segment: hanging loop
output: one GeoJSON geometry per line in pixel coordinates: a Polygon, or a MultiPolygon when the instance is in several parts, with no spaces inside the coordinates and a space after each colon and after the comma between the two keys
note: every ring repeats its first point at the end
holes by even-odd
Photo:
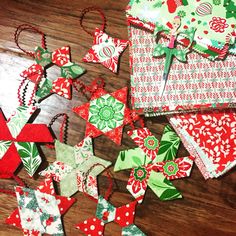
{"type": "Polygon", "coordinates": [[[83,23],[85,16],[88,12],[95,11],[97,11],[100,15],[102,19],[103,23],[102,21],[102,25],[100,29],[100,30],[104,32],[105,31],[106,23],[106,19],[104,14],[100,8],[96,7],[90,7],[83,9],[80,17],[80,25],[84,31],[88,34],[92,36],[94,36],[94,33],[89,32],[84,26],[83,23]]]}
{"type": "Polygon", "coordinates": [[[14,34],[14,40],[18,48],[22,51],[27,55],[31,56],[31,57],[35,58],[35,52],[31,51],[28,51],[24,49],[20,46],[19,41],[20,34],[24,31],[30,31],[41,35],[41,44],[42,48],[46,49],[46,47],[45,34],[41,31],[35,27],[28,24],[23,24],[18,26],[14,34]]]}

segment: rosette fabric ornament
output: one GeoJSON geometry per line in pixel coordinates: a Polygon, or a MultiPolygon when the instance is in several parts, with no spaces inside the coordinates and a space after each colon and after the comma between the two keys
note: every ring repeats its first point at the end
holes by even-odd
{"type": "Polygon", "coordinates": [[[98,28],[96,28],[94,35],[94,44],[90,50],[88,52],[83,59],[84,62],[87,62],[100,63],[104,66],[112,71],[112,72],[117,73],[118,68],[118,64],[119,58],[121,54],[125,49],[127,46],[129,41],[127,40],[123,40],[111,37],[98,28]]]}
{"type": "Polygon", "coordinates": [[[75,199],[63,197],[57,195],[56,196],[52,181],[50,178],[42,182],[36,190],[24,187],[17,186],[15,189],[18,203],[18,208],[6,219],[6,223],[20,228],[22,229],[25,236],[39,236],[43,234],[52,235],[64,235],[63,224],[62,226],[61,215],[65,214],[66,212],[71,206],[75,201],[75,199]]]}
{"type": "Polygon", "coordinates": [[[89,136],[82,141],[78,144],[73,147],[60,142],[56,140],[55,144],[56,154],[56,158],[57,160],[39,174],[48,177],[52,177],[56,181],[60,183],[61,195],[69,197],[76,193],[77,191],[84,192],[96,199],[98,198],[97,179],[97,175],[104,171],[104,168],[110,166],[112,163],[95,156],[93,152],[92,140],[89,136]],[[91,167],[96,164],[99,164],[91,172],[87,177],[86,174],[91,167]],[[87,183],[85,187],[85,182],[87,183]],[[85,181],[86,177],[87,181],[85,181]]]}
{"type": "Polygon", "coordinates": [[[73,111],[80,116],[87,122],[85,136],[89,136],[94,138],[104,134],[117,144],[120,145],[124,126],[140,118],[135,112],[130,110],[127,105],[127,93],[128,91],[127,86],[110,94],[101,87],[92,94],[90,102],[84,104],[80,106],[73,108],[73,111]]]}
{"type": "Polygon", "coordinates": [[[48,127],[44,124],[29,124],[28,122],[31,117],[36,110],[36,106],[19,106],[10,118],[6,121],[4,116],[2,112],[0,114],[0,124],[1,128],[0,137],[0,173],[6,173],[13,174],[22,161],[26,170],[30,176],[33,176],[36,171],[41,163],[41,158],[38,151],[37,147],[35,143],[40,143],[53,142],[53,138],[50,133],[48,127]]]}
{"type": "Polygon", "coordinates": [[[175,187],[170,180],[173,180],[186,177],[190,175],[193,164],[193,160],[191,156],[188,157],[176,158],[177,151],[180,143],[180,139],[168,124],[164,130],[160,145],[158,141],[147,128],[142,128],[128,133],[134,141],[139,147],[134,149],[130,149],[125,151],[121,151],[115,164],[114,171],[118,171],[126,169],[132,169],[128,182],[127,187],[129,191],[140,204],[142,202],[148,185],[161,200],[172,200],[182,198],[181,194],[175,187]]]}
{"type": "Polygon", "coordinates": [[[111,204],[104,198],[101,196],[99,196],[98,201],[96,213],[96,216],[92,218],[86,220],[82,223],[79,223],[79,224],[75,226],[82,231],[87,235],[98,236],[102,236],[104,235],[104,231],[105,225],[113,221],[118,224],[122,227],[122,230],[121,235],[124,236],[134,235],[137,236],[145,236],[145,235],[134,223],[135,210],[137,203],[137,201],[132,202],[123,206],[116,208],[111,204]]]}
{"type": "Polygon", "coordinates": [[[27,78],[31,81],[39,85],[36,95],[37,99],[41,99],[51,94],[51,93],[55,93],[67,99],[71,99],[72,96],[71,91],[72,80],[78,77],[84,73],[85,69],[75,63],[71,62],[70,57],[70,47],[66,46],[51,52],[41,47],[37,47],[35,50],[35,63],[27,69],[21,73],[21,77],[27,78]],[[57,65],[61,70],[61,76],[53,81],[49,80],[48,78],[44,78],[45,73],[47,68],[53,65],[57,65]]]}

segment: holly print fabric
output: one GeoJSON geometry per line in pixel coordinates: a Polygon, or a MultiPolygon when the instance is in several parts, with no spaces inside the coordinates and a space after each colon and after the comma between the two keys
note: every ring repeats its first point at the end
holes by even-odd
{"type": "MultiPolygon", "coordinates": [[[[143,201],[148,185],[161,200],[172,200],[182,198],[181,194],[170,181],[175,179],[187,177],[190,175],[193,164],[193,158],[191,157],[175,158],[180,143],[180,139],[168,124],[164,130],[159,146],[155,145],[155,151],[156,155],[148,150],[148,148],[143,148],[145,144],[144,141],[144,137],[152,140],[152,145],[154,139],[152,133],[146,128],[140,128],[129,133],[131,137],[139,146],[138,148],[126,150],[120,152],[113,171],[118,171],[132,168],[129,180],[128,181],[127,188],[139,203],[143,201]],[[136,136],[140,133],[140,137],[136,136]]],[[[153,148],[153,145],[150,147],[153,148]]]]}
{"type": "Polygon", "coordinates": [[[97,236],[104,235],[104,231],[105,227],[106,224],[114,221],[115,223],[119,224],[122,229],[121,235],[126,235],[145,236],[145,235],[134,223],[135,210],[137,203],[136,201],[130,203],[120,207],[116,208],[104,198],[101,196],[99,196],[98,201],[96,213],[96,217],[94,217],[84,221],[83,223],[79,223],[76,227],[76,228],[81,230],[82,231],[87,235],[97,236]]]}
{"type": "Polygon", "coordinates": [[[86,126],[85,137],[89,136],[94,138],[104,134],[117,144],[120,145],[124,126],[138,119],[138,115],[133,111],[130,110],[127,105],[127,86],[110,94],[103,89],[98,89],[92,96],[90,102],[84,104],[84,105],[73,108],[73,111],[87,121],[86,126]]]}
{"type": "Polygon", "coordinates": [[[53,142],[53,139],[49,131],[47,126],[43,124],[29,124],[28,121],[36,110],[38,108],[34,106],[19,106],[10,118],[6,121],[4,116],[2,112],[0,114],[0,123],[1,127],[0,138],[0,173],[9,173],[9,175],[13,174],[22,161],[27,173],[32,177],[37,170],[41,163],[41,158],[39,155],[37,147],[35,143],[42,143],[53,142]]]}
{"type": "Polygon", "coordinates": [[[15,189],[18,203],[18,208],[6,219],[6,223],[20,228],[23,230],[24,234],[30,236],[30,235],[39,236],[45,233],[51,235],[64,235],[63,224],[62,226],[61,217],[70,207],[75,201],[75,199],[68,198],[56,195],[54,189],[53,184],[50,178],[43,181],[36,190],[24,187],[17,186],[15,189]]]}
{"type": "Polygon", "coordinates": [[[97,175],[98,175],[105,170],[103,169],[113,164],[109,161],[107,161],[97,157],[94,155],[92,145],[92,138],[88,137],[82,141],[74,147],[64,144],[56,140],[55,142],[56,156],[56,161],[50,165],[46,169],[39,173],[41,176],[52,177],[56,181],[60,183],[61,195],[69,197],[76,193],[77,191],[84,192],[96,199],[98,198],[97,179],[97,175]],[[90,172],[87,177],[87,173],[94,164],[100,164],[90,172]]]}
{"type": "MultiPolygon", "coordinates": [[[[154,24],[157,22],[164,26],[168,26],[173,21],[174,17],[178,16],[181,17],[181,28],[185,30],[191,28],[196,28],[196,31],[194,39],[197,44],[196,48],[198,52],[204,54],[205,52],[202,47],[203,44],[207,45],[209,50],[214,50],[214,44],[225,45],[228,41],[227,37],[235,31],[235,15],[233,15],[231,11],[235,10],[236,5],[233,1],[227,0],[221,1],[216,3],[214,0],[204,1],[206,0],[181,1],[173,0],[164,1],[154,0],[156,1],[143,0],[137,1],[131,0],[127,10],[127,14],[145,23],[154,24]]],[[[232,45],[234,42],[233,37],[229,41],[232,45]]]]}
{"type": "Polygon", "coordinates": [[[235,140],[236,132],[236,113],[232,110],[226,111],[218,111],[184,115],[174,116],[170,118],[170,121],[176,131],[180,136],[183,141],[184,145],[191,155],[195,157],[195,162],[203,175],[206,179],[220,176],[225,173],[229,170],[236,165],[236,144],[235,140]]]}
{"type": "Polygon", "coordinates": [[[236,63],[233,56],[229,56],[223,61],[218,61],[212,62],[195,53],[188,54],[188,63],[179,63],[174,59],[172,64],[167,83],[165,88],[165,92],[162,97],[159,95],[165,60],[165,58],[154,58],[152,54],[155,46],[155,39],[150,32],[131,25],[129,28],[130,36],[130,56],[131,78],[131,103],[133,108],[142,110],[146,116],[156,116],[162,114],[176,113],[183,111],[199,110],[200,108],[227,107],[231,104],[236,103],[235,88],[236,84],[235,80],[236,74],[236,63]]]}
{"type": "Polygon", "coordinates": [[[118,67],[119,58],[122,52],[124,51],[128,44],[128,40],[123,40],[111,37],[102,31],[98,28],[96,28],[94,35],[94,44],[92,47],[84,57],[83,60],[85,62],[101,63],[104,66],[110,70],[115,73],[117,73],[118,67]]]}
{"type": "Polygon", "coordinates": [[[56,50],[53,52],[49,52],[49,51],[38,46],[35,50],[35,55],[36,55],[35,59],[36,63],[35,63],[21,73],[21,77],[27,78],[31,81],[39,85],[36,95],[36,98],[39,100],[44,98],[53,93],[55,93],[67,99],[71,99],[72,95],[71,92],[71,88],[72,80],[78,77],[84,73],[85,69],[75,63],[71,62],[70,55],[70,48],[67,46],[56,50]],[[43,78],[47,67],[55,65],[61,68],[61,76],[53,81],[52,81],[47,78],[43,78]]]}

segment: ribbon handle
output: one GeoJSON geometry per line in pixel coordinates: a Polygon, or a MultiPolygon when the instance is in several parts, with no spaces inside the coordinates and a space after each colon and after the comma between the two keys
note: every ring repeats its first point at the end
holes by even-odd
{"type": "MultiPolygon", "coordinates": [[[[0,179],[11,179],[15,180],[18,185],[24,187],[25,187],[25,185],[21,178],[17,176],[12,173],[0,173],[0,179]]],[[[15,191],[4,189],[0,188],[0,192],[3,193],[10,195],[15,196],[15,191]]]]}
{"type": "MultiPolygon", "coordinates": [[[[67,142],[67,136],[68,126],[69,118],[67,114],[65,113],[60,113],[56,115],[51,119],[51,120],[48,126],[50,129],[52,126],[59,117],[63,117],[63,120],[61,124],[59,138],[60,142],[68,143],[67,142]]],[[[47,147],[50,148],[54,148],[54,145],[47,144],[47,147]]]]}
{"type": "Polygon", "coordinates": [[[24,31],[30,31],[41,35],[41,42],[42,48],[46,49],[46,47],[45,34],[41,31],[35,27],[28,24],[23,24],[18,26],[14,34],[14,40],[18,48],[27,55],[31,56],[31,57],[35,58],[35,52],[31,51],[28,51],[24,49],[20,46],[19,41],[20,34],[24,31]]]}
{"type": "MultiPolygon", "coordinates": [[[[103,165],[99,163],[97,163],[95,164],[89,168],[89,169],[84,175],[84,180],[82,186],[84,195],[96,202],[97,202],[97,198],[96,200],[95,198],[91,196],[86,193],[87,180],[89,175],[94,168],[98,166],[102,166],[105,170],[107,168],[103,165]]],[[[110,197],[112,193],[113,185],[113,183],[110,172],[108,169],[106,172],[108,180],[109,180],[109,186],[105,194],[104,200],[105,198],[108,202],[108,200],[110,197]]]]}
{"type": "Polygon", "coordinates": [[[94,36],[94,33],[89,32],[84,26],[83,23],[83,19],[84,21],[85,16],[88,12],[95,11],[97,11],[100,15],[102,19],[103,22],[101,27],[100,30],[104,32],[105,31],[106,23],[106,19],[104,14],[100,8],[96,7],[90,7],[83,9],[80,17],[80,25],[84,31],[88,34],[92,36],[94,36]]]}

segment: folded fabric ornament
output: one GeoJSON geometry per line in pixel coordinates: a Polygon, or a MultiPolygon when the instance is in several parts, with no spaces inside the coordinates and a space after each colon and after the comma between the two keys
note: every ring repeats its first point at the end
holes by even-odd
{"type": "Polygon", "coordinates": [[[85,136],[89,136],[94,138],[104,134],[117,144],[120,145],[122,136],[123,127],[128,124],[140,118],[135,112],[130,110],[127,105],[127,94],[129,88],[125,87],[112,93],[109,93],[102,88],[98,88],[94,93],[93,91],[90,102],[84,104],[80,106],[73,108],[73,111],[80,116],[87,122],[85,136]]]}
{"type": "Polygon", "coordinates": [[[205,179],[211,178],[218,177],[222,175],[228,171],[236,165],[236,143],[235,139],[236,135],[236,114],[234,110],[216,111],[211,112],[205,112],[194,114],[193,113],[189,114],[174,116],[169,119],[174,128],[181,138],[184,145],[191,155],[195,157],[195,162],[203,175],[205,179]]]}
{"type": "Polygon", "coordinates": [[[100,63],[104,66],[110,70],[116,74],[118,70],[118,66],[119,58],[121,54],[125,49],[128,45],[129,41],[116,38],[113,38],[105,33],[104,34],[105,26],[105,17],[103,13],[100,9],[92,7],[83,10],[81,18],[81,25],[84,30],[89,34],[93,36],[94,36],[94,40],[92,48],[88,51],[88,53],[84,56],[83,61],[86,62],[100,63]],[[99,12],[101,15],[104,21],[102,29],[96,28],[94,34],[92,34],[85,29],[82,24],[83,19],[85,14],[89,12],[90,11],[94,11],[94,10],[99,12]]]}
{"type": "Polygon", "coordinates": [[[96,236],[100,236],[104,235],[104,229],[106,224],[114,221],[114,222],[118,224],[122,227],[122,231],[121,235],[124,236],[132,235],[139,236],[145,236],[145,235],[134,223],[135,209],[138,201],[134,201],[121,207],[116,208],[111,204],[104,198],[101,196],[99,196],[98,201],[96,213],[96,217],[91,218],[86,220],[82,223],[79,223],[79,224],[75,226],[82,231],[87,235],[96,236]]]}
{"type": "Polygon", "coordinates": [[[41,157],[40,157],[35,143],[40,143],[53,142],[53,138],[50,133],[47,126],[44,124],[27,124],[28,121],[38,107],[32,106],[19,106],[10,118],[6,121],[4,116],[2,112],[0,114],[0,124],[1,128],[0,137],[0,173],[14,173],[22,161],[26,170],[30,176],[33,176],[36,171],[41,163],[41,157]]]}
{"type": "Polygon", "coordinates": [[[53,163],[39,174],[48,177],[52,177],[56,181],[60,183],[61,195],[69,197],[76,193],[77,191],[84,192],[96,199],[98,198],[97,181],[97,175],[104,171],[104,169],[112,164],[111,162],[102,159],[95,156],[93,151],[92,140],[90,137],[87,137],[77,145],[73,147],[62,143],[56,140],[55,142],[56,156],[57,161],[53,163]],[[84,182],[84,174],[95,164],[100,164],[93,169],[87,178],[86,186],[87,187],[83,186],[84,182]]]}
{"type": "Polygon", "coordinates": [[[78,77],[84,73],[85,69],[75,63],[71,62],[70,55],[70,48],[67,46],[57,49],[52,52],[48,51],[45,46],[45,35],[39,31],[35,28],[29,25],[22,25],[17,28],[15,35],[15,40],[19,48],[27,54],[35,58],[35,63],[31,65],[28,69],[24,70],[20,75],[24,78],[28,79],[34,83],[39,85],[36,95],[37,99],[41,99],[53,93],[55,93],[67,99],[71,99],[72,96],[71,91],[72,80],[78,77]],[[35,52],[26,52],[25,50],[21,49],[18,43],[18,39],[21,32],[28,29],[32,30],[42,35],[42,47],[36,47],[35,52]],[[61,68],[61,77],[58,78],[52,81],[47,78],[44,78],[47,68],[52,67],[50,66],[55,65],[61,68]]]}
{"type": "Polygon", "coordinates": [[[189,157],[175,158],[180,143],[180,139],[168,124],[164,130],[159,146],[158,141],[147,128],[143,128],[132,131],[128,133],[139,147],[134,149],[130,149],[125,151],[121,151],[115,164],[114,171],[118,171],[128,169],[132,169],[128,182],[127,187],[129,191],[140,204],[142,202],[148,185],[161,200],[172,200],[182,198],[181,194],[170,181],[171,180],[187,177],[190,175],[193,164],[193,159],[190,155],[189,157]]]}
{"type": "Polygon", "coordinates": [[[50,178],[43,181],[36,190],[20,186],[17,186],[15,189],[18,203],[18,208],[6,219],[6,223],[20,228],[23,230],[24,235],[31,236],[29,235],[39,236],[43,234],[56,235],[64,235],[63,226],[61,220],[61,215],[64,215],[71,206],[75,201],[75,199],[63,197],[57,195],[56,196],[52,181],[50,178]]]}

